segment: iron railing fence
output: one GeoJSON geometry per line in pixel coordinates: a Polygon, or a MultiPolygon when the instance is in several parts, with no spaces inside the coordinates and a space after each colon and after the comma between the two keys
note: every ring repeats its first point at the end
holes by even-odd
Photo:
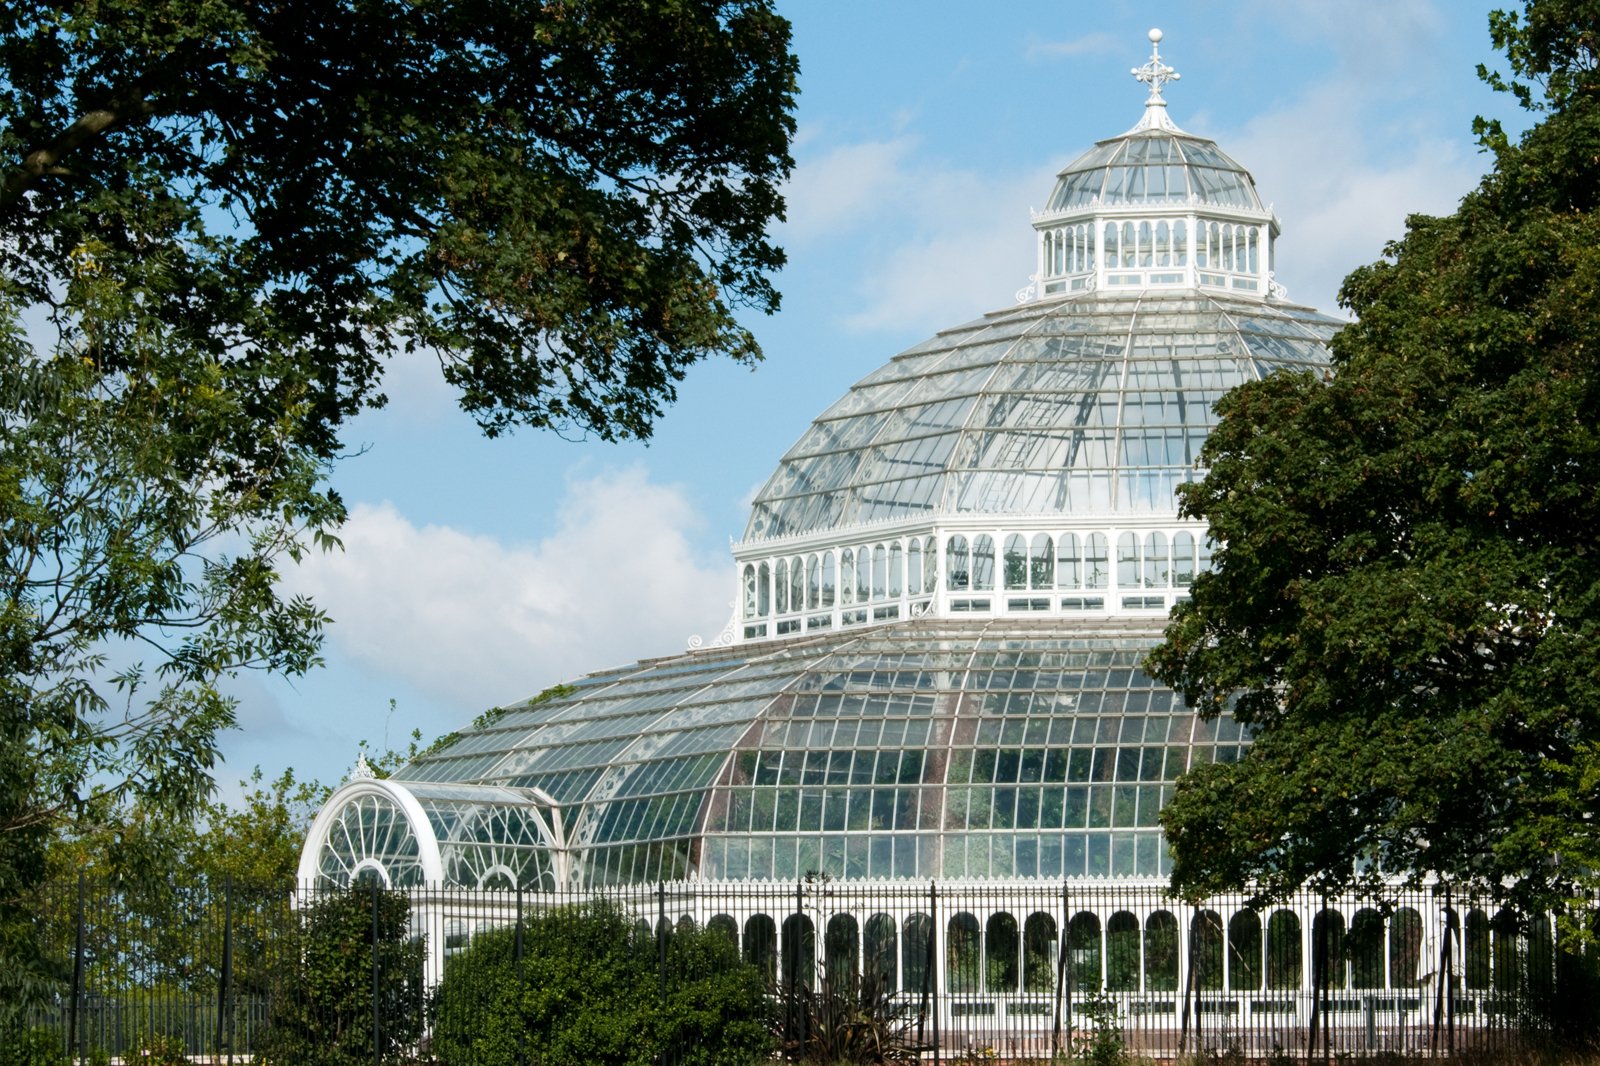
{"type": "Polygon", "coordinates": [[[630,950],[650,957],[664,997],[682,978],[666,949],[680,930],[716,931],[763,975],[779,1034],[795,1049],[846,1009],[866,1011],[933,1062],[965,1056],[1041,1061],[1079,1053],[1099,1035],[1151,1059],[1203,1053],[1324,1059],[1382,1053],[1445,1055],[1541,1040],[1566,1010],[1593,1013],[1598,1004],[1564,1004],[1562,948],[1549,917],[1520,915],[1446,890],[1392,891],[1374,899],[1302,895],[1256,911],[1240,896],[1181,906],[1158,885],[1072,882],[683,883],[556,892],[421,887],[401,890],[213,884],[179,889],[80,882],[42,892],[37,937],[40,961],[55,976],[55,992],[9,1024],[35,1030],[80,1061],[131,1060],[154,1042],[206,1062],[254,1056],[293,1062],[282,1034],[332,1032],[367,1049],[363,1061],[472,1062],[457,1042],[454,1060],[433,1048],[436,1029],[476,1033],[473,1011],[484,1011],[484,1027],[505,1024],[484,990],[442,998],[438,987],[496,930],[517,974],[541,941],[529,931],[602,901],[624,916],[630,950]]]}

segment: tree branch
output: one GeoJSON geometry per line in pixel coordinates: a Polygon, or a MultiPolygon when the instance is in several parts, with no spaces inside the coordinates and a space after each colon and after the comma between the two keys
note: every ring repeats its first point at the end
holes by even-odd
{"type": "Polygon", "coordinates": [[[126,94],[115,97],[102,106],[82,115],[47,144],[35,149],[23,158],[21,165],[11,170],[0,189],[0,214],[9,213],[30,187],[43,177],[67,175],[70,170],[60,165],[61,160],[84,145],[102,137],[110,130],[130,120],[146,117],[155,113],[155,107],[141,92],[136,89],[126,94]]]}

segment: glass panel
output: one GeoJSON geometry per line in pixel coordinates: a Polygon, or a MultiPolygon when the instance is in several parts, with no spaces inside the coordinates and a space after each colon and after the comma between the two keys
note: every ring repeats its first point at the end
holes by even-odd
{"type": "Polygon", "coordinates": [[[1004,587],[1009,590],[1025,589],[1027,585],[1027,565],[1028,559],[1025,538],[1019,534],[1011,534],[1006,537],[1003,558],[1004,587]]]}
{"type": "Polygon", "coordinates": [[[819,557],[814,554],[807,557],[806,570],[807,580],[806,603],[807,609],[813,610],[817,609],[821,601],[821,569],[819,557]]]}
{"type": "Polygon", "coordinates": [[[1230,920],[1228,929],[1229,963],[1228,987],[1235,991],[1254,991],[1260,989],[1262,976],[1261,965],[1262,941],[1260,916],[1253,911],[1243,910],[1235,913],[1230,920]]]}
{"type": "Polygon", "coordinates": [[[898,599],[902,594],[903,570],[902,549],[900,542],[894,542],[889,546],[888,569],[888,579],[887,594],[890,599],[898,599]]]}
{"type": "Polygon", "coordinates": [[[985,987],[988,992],[1012,993],[1018,990],[1020,940],[1017,921],[1010,913],[998,912],[990,916],[986,932],[986,954],[985,987]]]}
{"type": "Polygon", "coordinates": [[[836,578],[836,569],[834,553],[830,551],[822,554],[821,591],[821,607],[825,609],[833,607],[835,603],[837,583],[836,578]]]}
{"type": "Polygon", "coordinates": [[[1170,575],[1168,567],[1167,542],[1166,535],[1160,532],[1154,532],[1146,535],[1144,547],[1144,563],[1145,585],[1149,588],[1167,588],[1170,583],[1170,575]]]}
{"type": "Polygon", "coordinates": [[[777,613],[782,614],[789,610],[789,598],[788,563],[787,559],[779,559],[775,567],[775,608],[777,613]]]}
{"type": "Polygon", "coordinates": [[[1118,555],[1117,584],[1119,588],[1125,589],[1136,588],[1139,584],[1139,540],[1137,534],[1126,532],[1119,535],[1118,544],[1118,555]]]}
{"type": "Polygon", "coordinates": [[[1266,952],[1266,980],[1268,988],[1275,990],[1299,990],[1302,984],[1302,943],[1300,918],[1291,912],[1280,910],[1273,913],[1268,922],[1266,952]]]}
{"type": "Polygon", "coordinates": [[[757,617],[756,572],[754,564],[746,564],[743,569],[743,616],[747,619],[757,617]]]}
{"type": "Polygon", "coordinates": [[[949,538],[946,548],[947,588],[954,591],[964,591],[969,587],[970,575],[969,569],[968,542],[964,536],[956,535],[949,538]]]}
{"type": "Polygon", "coordinates": [[[804,609],[805,585],[805,576],[804,561],[802,557],[797,556],[790,559],[790,610],[797,611],[804,609]]]}
{"type": "Polygon", "coordinates": [[[977,591],[993,590],[995,577],[994,570],[995,564],[993,539],[988,535],[979,535],[973,538],[972,547],[972,590],[977,591]]]}
{"type": "Polygon", "coordinates": [[[1172,582],[1177,587],[1187,587],[1192,584],[1195,571],[1195,538],[1189,532],[1179,532],[1172,537],[1172,582]]]}
{"type": "Polygon", "coordinates": [[[1054,547],[1051,537],[1047,534],[1040,533],[1035,535],[1031,542],[1029,556],[1029,587],[1038,590],[1047,590],[1054,587],[1054,547]]]}
{"type": "Polygon", "coordinates": [[[1107,538],[1103,533],[1091,533],[1085,538],[1084,557],[1084,589],[1106,589],[1109,573],[1107,538]]]}
{"type": "Polygon", "coordinates": [[[934,538],[930,536],[923,539],[923,574],[922,587],[925,592],[933,592],[935,588],[937,561],[934,538]]]}
{"type": "Polygon", "coordinates": [[[1176,991],[1179,983],[1179,935],[1177,919],[1170,911],[1157,910],[1146,921],[1144,934],[1145,978],[1147,991],[1176,991]]]}
{"type": "Polygon", "coordinates": [[[768,562],[762,562],[759,567],[757,583],[758,611],[759,616],[764,617],[768,616],[770,612],[770,598],[771,576],[768,562]]]}
{"type": "Polygon", "coordinates": [[[850,604],[854,602],[855,580],[855,559],[853,549],[846,548],[841,551],[840,578],[841,603],[850,604]]]}
{"type": "Polygon", "coordinates": [[[886,592],[887,558],[885,546],[880,543],[872,548],[871,594],[873,601],[880,601],[885,598],[886,592]]]}
{"type": "Polygon", "coordinates": [[[864,546],[857,550],[856,586],[855,591],[856,602],[865,603],[869,601],[871,592],[871,559],[870,550],[864,546]]]}
{"type": "Polygon", "coordinates": [[[907,552],[907,593],[912,596],[920,594],[922,590],[922,543],[920,538],[913,538],[909,544],[907,552]]]}

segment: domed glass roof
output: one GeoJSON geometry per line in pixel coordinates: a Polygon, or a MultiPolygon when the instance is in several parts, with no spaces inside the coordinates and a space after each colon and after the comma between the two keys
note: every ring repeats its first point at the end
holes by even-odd
{"type": "Polygon", "coordinates": [[[1193,203],[1263,211],[1251,174],[1219,149],[1214,142],[1170,129],[1139,130],[1100,143],[1062,170],[1045,209],[1050,213],[1094,205],[1193,203]]]}
{"type": "Polygon", "coordinates": [[[1173,513],[1175,486],[1192,479],[1199,448],[1214,422],[1213,405],[1229,388],[1280,368],[1323,370],[1327,363],[1326,341],[1343,323],[1308,309],[1188,290],[1155,294],[1093,294],[1020,306],[947,331],[900,354],[861,381],[812,423],[756,497],[745,540],[794,535],[879,521],[962,513],[1043,514],[1173,513]]]}

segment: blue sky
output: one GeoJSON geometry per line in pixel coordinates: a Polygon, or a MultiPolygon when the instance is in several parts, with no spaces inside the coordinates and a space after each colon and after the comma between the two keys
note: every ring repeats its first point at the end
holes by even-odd
{"type": "Polygon", "coordinates": [[[352,511],[342,554],[316,557],[287,576],[333,616],[323,669],[292,681],[252,676],[237,681],[240,727],[224,740],[223,794],[254,765],[336,783],[352,763],[360,740],[400,747],[414,728],[430,740],[481,713],[587,671],[681,651],[692,633],[712,637],[726,622],[735,585],[727,545],[742,536],[749,499],[816,413],[885,359],[938,330],[1012,302],[1034,265],[1029,210],[1043,204],[1055,172],[1099,139],[1123,132],[1140,118],[1145,90],[1128,73],[1149,56],[1148,28],[1163,29],[1162,55],[1183,77],[1166,90],[1171,116],[1184,130],[1210,137],[1251,171],[1283,221],[1277,270],[1292,299],[1334,312],[1339,279],[1401,235],[1407,213],[1447,213],[1489,165],[1470,135],[1474,114],[1521,124],[1512,102],[1478,83],[1475,65],[1494,62],[1483,8],[1440,0],[1303,0],[1141,3],[779,0],[793,24],[802,73],[788,219],[775,233],[788,252],[781,313],[751,320],[767,358],[754,372],[722,362],[693,369],[648,447],[527,434],[482,440],[426,357],[390,368],[388,408],[360,417],[347,436],[351,454],[332,475],[352,511]]]}

